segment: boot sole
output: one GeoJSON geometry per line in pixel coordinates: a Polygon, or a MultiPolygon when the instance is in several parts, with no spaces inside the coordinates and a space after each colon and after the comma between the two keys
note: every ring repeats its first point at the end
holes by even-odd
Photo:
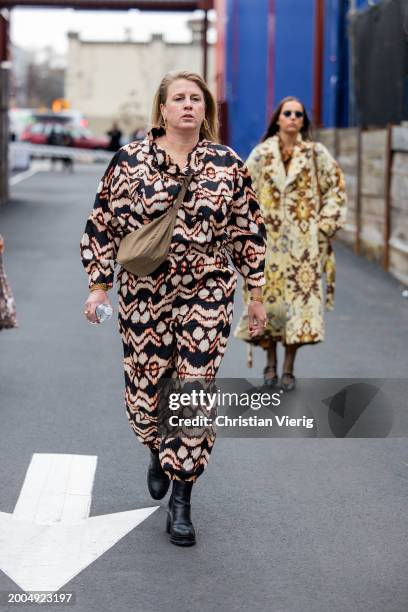
{"type": "Polygon", "coordinates": [[[186,546],[192,546],[196,544],[196,539],[178,538],[176,537],[171,535],[170,520],[169,514],[167,517],[166,527],[166,531],[170,536],[170,542],[175,545],[188,547],[186,546]]]}
{"type": "Polygon", "coordinates": [[[188,540],[180,539],[176,539],[171,536],[170,537],[170,542],[175,545],[186,547],[195,545],[197,541],[193,540],[188,540]]]}

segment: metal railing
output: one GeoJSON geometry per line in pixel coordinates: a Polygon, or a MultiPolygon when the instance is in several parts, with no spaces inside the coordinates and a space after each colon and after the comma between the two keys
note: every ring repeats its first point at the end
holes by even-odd
{"type": "Polygon", "coordinates": [[[113,156],[114,152],[105,150],[95,149],[85,149],[81,148],[47,145],[34,144],[22,142],[10,142],[9,145],[13,151],[24,150],[24,153],[29,155],[32,159],[55,159],[68,158],[78,162],[92,163],[95,162],[109,162],[113,156]]]}

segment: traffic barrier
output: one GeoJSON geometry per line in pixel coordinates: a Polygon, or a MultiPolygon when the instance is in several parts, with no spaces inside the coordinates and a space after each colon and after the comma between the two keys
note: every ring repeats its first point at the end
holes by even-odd
{"type": "Polygon", "coordinates": [[[33,159],[69,158],[76,162],[92,163],[95,162],[109,162],[114,154],[112,151],[59,146],[34,144],[25,142],[10,142],[9,145],[11,151],[15,157],[18,157],[19,151],[23,151],[33,159]]]}

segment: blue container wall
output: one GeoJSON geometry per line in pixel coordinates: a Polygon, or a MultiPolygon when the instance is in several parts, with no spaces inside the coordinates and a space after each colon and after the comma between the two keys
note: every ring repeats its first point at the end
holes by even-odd
{"type": "Polygon", "coordinates": [[[313,12],[314,0],[235,0],[227,0],[226,5],[227,21],[226,44],[226,96],[228,102],[230,145],[240,155],[245,158],[253,147],[257,144],[265,131],[269,118],[267,109],[268,97],[268,87],[273,86],[273,107],[283,96],[294,95],[303,100],[310,113],[313,90],[313,12]],[[268,10],[275,9],[275,35],[273,56],[268,57],[268,10]],[[273,83],[268,82],[271,70],[273,83]]]}
{"type": "MultiPolygon", "coordinates": [[[[302,99],[310,115],[312,110],[315,31],[315,0],[226,0],[227,29],[226,36],[226,92],[229,116],[230,145],[244,158],[259,141],[268,123],[268,87],[273,89],[273,107],[277,105],[280,99],[288,95],[294,95],[302,99]],[[275,17],[275,40],[268,40],[268,12],[275,17]]],[[[349,6],[349,0],[325,0],[322,119],[325,127],[349,125],[349,91],[350,87],[349,48],[347,33],[347,13],[349,6]]],[[[368,0],[356,0],[358,10],[368,7],[368,0]]]]}
{"type": "Polygon", "coordinates": [[[313,95],[313,52],[314,0],[275,0],[276,27],[274,73],[274,108],[283,97],[292,95],[301,99],[309,113],[311,112],[313,95]]]}
{"type": "MultiPolygon", "coordinates": [[[[349,106],[350,88],[350,51],[347,30],[347,15],[349,7],[349,0],[325,0],[325,25],[324,47],[323,106],[323,126],[328,127],[345,127],[350,125],[350,110],[349,106]]],[[[367,0],[357,0],[356,9],[366,8],[368,4],[367,0]]]]}
{"type": "Polygon", "coordinates": [[[230,145],[241,157],[245,158],[253,147],[258,143],[265,129],[265,112],[267,100],[268,41],[267,32],[267,18],[268,0],[227,0],[226,65],[226,96],[228,102],[230,145]]]}
{"type": "Polygon", "coordinates": [[[323,83],[323,125],[329,127],[336,125],[336,121],[338,100],[339,76],[338,72],[341,62],[339,55],[341,51],[341,41],[339,38],[339,30],[338,21],[340,14],[339,0],[326,0],[325,5],[325,21],[324,25],[325,31],[324,44],[323,83]]]}

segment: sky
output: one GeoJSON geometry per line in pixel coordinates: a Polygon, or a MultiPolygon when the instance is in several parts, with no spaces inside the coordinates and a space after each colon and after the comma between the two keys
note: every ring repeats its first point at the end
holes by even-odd
{"type": "Polygon", "coordinates": [[[189,19],[202,15],[199,10],[192,13],[144,12],[136,10],[124,11],[76,11],[72,9],[59,9],[55,10],[15,8],[11,12],[11,39],[13,44],[26,49],[38,49],[48,46],[52,46],[58,54],[64,54],[67,50],[67,31],[77,31],[84,40],[123,40],[125,36],[125,29],[130,27],[133,40],[148,40],[151,34],[162,32],[167,41],[188,41],[192,38],[186,24],[189,19]]]}

